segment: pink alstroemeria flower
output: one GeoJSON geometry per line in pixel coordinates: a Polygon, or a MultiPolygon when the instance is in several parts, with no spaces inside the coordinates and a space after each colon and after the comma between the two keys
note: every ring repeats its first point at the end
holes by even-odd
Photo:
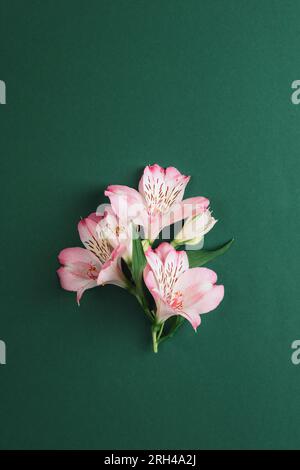
{"type": "Polygon", "coordinates": [[[100,237],[97,232],[98,224],[104,220],[105,216],[97,216],[94,212],[86,218],[81,220],[78,225],[79,236],[85,248],[76,247],[63,249],[58,256],[59,262],[63,265],[57,271],[62,288],[71,291],[77,292],[77,299],[78,305],[85,290],[89,289],[98,285],[113,284],[117,285],[121,287],[126,287],[126,279],[121,269],[120,260],[126,249],[124,245],[113,246],[108,239],[100,237]]]}
{"type": "Polygon", "coordinates": [[[126,262],[130,262],[132,257],[132,224],[125,226],[119,218],[115,214],[111,206],[111,205],[106,204],[104,205],[100,205],[97,210],[97,216],[100,216],[100,220],[96,228],[96,231],[99,238],[103,239],[107,239],[112,246],[116,248],[120,245],[124,247],[124,251],[122,257],[126,262]]]}
{"type": "Polygon", "coordinates": [[[177,251],[168,243],[161,243],[157,249],[153,250],[150,247],[145,254],[148,263],[144,271],[144,280],[156,303],[157,311],[156,315],[158,323],[162,323],[170,317],[176,315],[180,315],[187,319],[192,325],[195,331],[201,322],[200,314],[209,312],[217,307],[222,300],[224,295],[224,285],[216,285],[217,277],[216,273],[209,269],[200,267],[189,269],[188,257],[185,251],[177,251]]]}
{"type": "Polygon", "coordinates": [[[145,237],[153,241],[159,234],[162,229],[188,217],[195,216],[203,212],[209,205],[209,200],[204,197],[195,197],[182,200],[186,185],[189,181],[190,177],[182,174],[174,167],[162,168],[157,164],[146,167],[139,183],[139,191],[129,187],[121,185],[109,185],[104,194],[109,197],[113,209],[115,213],[121,220],[125,220],[125,226],[130,219],[137,225],[141,225],[144,229],[145,237]]]}

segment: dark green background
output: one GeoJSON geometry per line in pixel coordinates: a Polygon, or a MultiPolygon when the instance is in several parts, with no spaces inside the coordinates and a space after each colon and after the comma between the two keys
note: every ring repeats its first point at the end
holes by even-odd
{"type": "Polygon", "coordinates": [[[106,1],[0,0],[0,78],[7,84],[7,105],[0,107],[1,157],[1,293],[0,338],[7,343],[7,365],[0,367],[0,448],[106,448],[110,449],[169,448],[300,448],[300,368],[291,364],[291,342],[300,336],[299,281],[299,236],[300,106],[291,105],[291,82],[300,78],[300,0],[190,0],[106,1]],[[151,351],[149,326],[134,298],[112,286],[87,291],[78,309],[74,294],[61,290],[56,277],[57,254],[63,247],[79,245],[76,222],[104,201],[103,190],[110,182],[135,186],[144,165],[155,162],[175,166],[192,177],[186,194],[209,196],[218,224],[205,240],[211,248],[235,236],[235,246],[223,257],[211,263],[225,287],[225,299],[218,309],[205,317],[197,335],[187,323],[173,340],[162,345],[157,357],[151,351]]]}

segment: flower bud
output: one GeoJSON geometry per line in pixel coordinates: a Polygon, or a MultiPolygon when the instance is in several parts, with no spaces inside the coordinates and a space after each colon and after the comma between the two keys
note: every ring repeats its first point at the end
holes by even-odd
{"type": "Polygon", "coordinates": [[[201,242],[205,234],[209,232],[213,227],[217,221],[211,214],[210,210],[208,209],[203,212],[203,213],[193,217],[186,219],[184,225],[180,231],[175,237],[174,241],[176,245],[195,245],[201,242]]]}

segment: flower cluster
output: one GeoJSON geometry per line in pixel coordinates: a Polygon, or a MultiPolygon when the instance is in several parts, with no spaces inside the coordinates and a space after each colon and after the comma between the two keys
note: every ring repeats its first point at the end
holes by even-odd
{"type": "Polygon", "coordinates": [[[155,164],[145,168],[139,183],[138,190],[120,185],[109,185],[105,192],[111,203],[99,207],[96,212],[81,220],[78,225],[79,236],[84,247],[67,248],[61,251],[58,258],[62,266],[57,271],[62,288],[76,292],[78,305],[85,290],[107,284],[114,284],[126,289],[136,297],[151,322],[153,349],[157,353],[159,343],[172,336],[186,318],[196,331],[201,322],[201,315],[214,310],[222,300],[224,295],[224,286],[217,284],[217,274],[210,269],[200,266],[226,251],[231,242],[214,251],[202,250],[204,236],[212,229],[216,222],[209,208],[209,200],[204,197],[198,197],[183,199],[185,188],[190,178],[182,174],[174,167],[163,168],[155,164]],[[170,239],[171,227],[180,227],[171,243],[163,241],[159,244],[157,238],[170,239]],[[177,248],[185,246],[185,250],[177,248]]]}

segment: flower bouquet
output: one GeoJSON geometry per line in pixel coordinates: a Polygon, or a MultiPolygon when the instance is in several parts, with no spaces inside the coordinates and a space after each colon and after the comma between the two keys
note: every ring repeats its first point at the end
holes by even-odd
{"type": "Polygon", "coordinates": [[[204,237],[217,222],[209,208],[209,200],[204,197],[182,198],[190,177],[181,174],[175,167],[163,168],[156,164],[145,168],[137,190],[123,185],[109,185],[105,192],[111,204],[100,205],[96,211],[80,221],[78,225],[79,236],[84,247],[64,248],[58,256],[61,266],[57,271],[62,288],[76,292],[78,305],[85,290],[107,284],[113,284],[123,288],[135,296],[151,323],[151,330],[153,349],[157,353],[159,344],[172,336],[186,319],[196,331],[201,322],[201,315],[215,309],[224,297],[224,286],[217,283],[216,272],[201,266],[227,251],[233,240],[214,251],[202,249],[204,237]],[[171,227],[175,228],[175,235],[171,237],[171,227]]]}

